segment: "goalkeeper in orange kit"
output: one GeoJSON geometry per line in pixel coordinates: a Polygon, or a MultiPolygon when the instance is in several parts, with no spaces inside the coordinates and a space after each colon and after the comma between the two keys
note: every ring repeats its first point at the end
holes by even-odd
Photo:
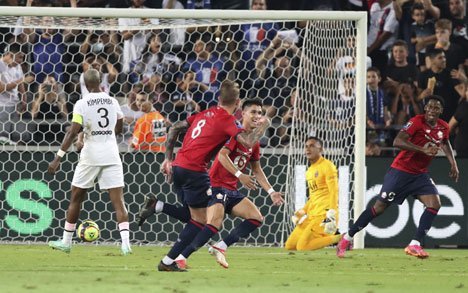
{"type": "Polygon", "coordinates": [[[285,246],[286,250],[316,250],[337,243],[340,238],[339,234],[335,235],[337,230],[337,225],[336,216],[338,204],[338,184],[337,171],[336,167],[333,163],[322,156],[323,147],[323,143],[318,137],[310,137],[306,140],[305,147],[305,153],[310,165],[306,173],[306,179],[309,190],[309,198],[305,206],[294,213],[293,220],[296,226],[287,240],[285,246]]]}

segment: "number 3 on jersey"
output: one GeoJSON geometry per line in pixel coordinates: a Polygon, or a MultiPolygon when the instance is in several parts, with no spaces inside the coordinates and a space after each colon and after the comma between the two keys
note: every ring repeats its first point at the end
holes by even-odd
{"type": "Polygon", "coordinates": [[[201,133],[202,129],[205,125],[206,124],[206,120],[204,119],[201,120],[200,119],[196,125],[196,127],[192,130],[191,137],[193,139],[197,138],[201,133]]]}

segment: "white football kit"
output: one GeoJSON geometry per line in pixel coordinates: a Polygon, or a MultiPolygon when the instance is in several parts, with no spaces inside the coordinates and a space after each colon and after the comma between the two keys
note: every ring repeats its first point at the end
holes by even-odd
{"type": "Polygon", "coordinates": [[[115,127],[118,119],[123,119],[123,115],[118,101],[102,91],[98,93],[90,93],[86,95],[80,100],[76,102],[73,112],[73,122],[81,123],[83,128],[84,136],[84,146],[81,151],[80,158],[73,177],[72,185],[81,188],[85,189],[93,187],[97,177],[100,189],[107,189],[120,187],[124,186],[122,161],[121,163],[118,147],[115,135],[115,127]]]}

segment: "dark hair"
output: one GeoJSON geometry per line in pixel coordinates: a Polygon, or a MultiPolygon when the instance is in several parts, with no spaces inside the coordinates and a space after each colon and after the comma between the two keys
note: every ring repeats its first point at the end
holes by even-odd
{"type": "Polygon", "coordinates": [[[247,99],[243,101],[242,106],[242,110],[253,105],[256,105],[262,107],[263,105],[262,101],[260,99],[256,98],[251,98],[253,99],[247,99]]]}
{"type": "Polygon", "coordinates": [[[444,51],[442,49],[434,48],[430,50],[428,50],[427,55],[428,56],[430,56],[428,57],[432,59],[434,58],[438,55],[442,53],[444,53],[444,51]]]}
{"type": "Polygon", "coordinates": [[[225,80],[221,83],[220,90],[219,101],[220,105],[229,106],[230,106],[234,105],[239,97],[239,86],[236,82],[229,80],[225,80]]]}
{"type": "Polygon", "coordinates": [[[413,14],[415,10],[421,10],[425,11],[425,9],[423,5],[424,4],[418,3],[414,3],[412,7],[411,8],[411,14],[413,14]]]}
{"type": "Polygon", "coordinates": [[[400,39],[398,40],[397,40],[393,43],[392,48],[392,49],[397,46],[401,46],[405,48],[407,51],[408,49],[408,45],[406,41],[400,39]]]}
{"type": "Polygon", "coordinates": [[[443,108],[445,105],[444,99],[441,96],[437,95],[431,95],[425,98],[425,105],[427,105],[430,100],[434,100],[439,101],[443,108]]]}
{"type": "Polygon", "coordinates": [[[319,142],[320,146],[323,147],[323,141],[319,138],[315,136],[309,136],[308,138],[307,136],[306,142],[310,140],[314,140],[318,142],[319,142]]]}
{"type": "Polygon", "coordinates": [[[16,54],[17,53],[21,53],[25,54],[26,53],[25,50],[21,44],[17,43],[13,43],[9,44],[5,51],[8,53],[16,54]]]}
{"type": "Polygon", "coordinates": [[[380,77],[381,77],[381,73],[379,69],[376,67],[369,67],[367,70],[367,72],[374,72],[380,77]]]}

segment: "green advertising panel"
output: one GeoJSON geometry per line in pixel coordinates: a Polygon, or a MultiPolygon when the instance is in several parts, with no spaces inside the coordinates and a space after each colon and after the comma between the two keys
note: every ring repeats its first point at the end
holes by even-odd
{"type": "MultiPolygon", "coordinates": [[[[448,175],[450,166],[446,158],[438,157],[433,160],[430,170],[430,174],[440,194],[442,206],[426,239],[425,247],[448,246],[468,246],[468,219],[467,215],[468,197],[468,159],[457,159],[460,172],[460,180],[456,184],[448,175]]],[[[419,201],[410,197],[401,205],[391,205],[385,213],[373,221],[366,229],[365,247],[403,247],[409,243],[413,236],[424,208],[419,201]]],[[[384,176],[394,158],[367,158],[367,184],[366,201],[370,206],[374,202],[382,184],[384,176]]]]}

